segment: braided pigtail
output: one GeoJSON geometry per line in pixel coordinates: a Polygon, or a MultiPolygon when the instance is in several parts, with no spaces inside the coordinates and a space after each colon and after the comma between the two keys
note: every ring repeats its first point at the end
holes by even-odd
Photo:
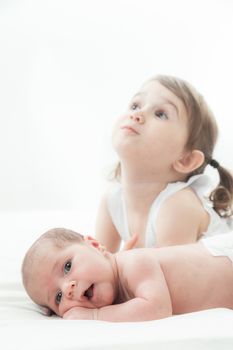
{"type": "Polygon", "coordinates": [[[218,214],[222,217],[226,218],[227,217],[231,217],[233,213],[233,207],[232,209],[233,199],[233,177],[230,172],[221,166],[220,165],[216,160],[213,159],[209,161],[210,165],[218,170],[219,175],[220,179],[218,186],[212,191],[209,197],[209,198],[213,203],[213,207],[218,214]]]}

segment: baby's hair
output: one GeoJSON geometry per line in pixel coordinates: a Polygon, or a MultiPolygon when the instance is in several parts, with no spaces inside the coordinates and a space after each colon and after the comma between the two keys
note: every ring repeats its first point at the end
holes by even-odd
{"type": "MultiPolygon", "coordinates": [[[[187,140],[186,149],[189,150],[200,150],[204,155],[204,160],[203,164],[192,172],[187,175],[186,182],[191,176],[203,173],[208,164],[216,168],[219,174],[219,183],[209,196],[209,198],[213,203],[213,207],[218,214],[223,217],[230,217],[233,213],[232,209],[233,197],[233,178],[229,171],[227,170],[212,158],[214,149],[218,135],[218,129],[216,121],[213,114],[203,97],[192,85],[185,81],[176,77],[164,75],[158,75],[146,82],[157,81],[166,88],[176,95],[183,103],[186,109],[188,116],[188,125],[189,135],[187,140]]],[[[113,173],[113,179],[120,180],[121,176],[121,166],[119,161],[113,173]]]]}
{"type": "Polygon", "coordinates": [[[47,241],[51,242],[54,246],[61,249],[73,243],[77,243],[81,244],[85,241],[82,235],[76,232],[69,229],[61,228],[54,228],[47,231],[38,238],[32,245],[27,252],[24,258],[22,265],[22,270],[21,268],[22,274],[23,284],[26,290],[27,290],[28,281],[31,276],[31,267],[39,253],[42,248],[43,250],[43,244],[47,241]]]}
{"type": "Polygon", "coordinates": [[[39,237],[39,239],[34,243],[39,242],[40,242],[45,239],[46,239],[52,242],[56,247],[61,248],[65,247],[71,243],[79,243],[83,242],[83,235],[72,230],[64,228],[54,228],[47,231],[39,237]]]}

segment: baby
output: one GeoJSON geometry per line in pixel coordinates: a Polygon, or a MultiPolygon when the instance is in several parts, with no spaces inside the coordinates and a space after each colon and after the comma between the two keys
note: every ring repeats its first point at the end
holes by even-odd
{"type": "Polygon", "coordinates": [[[119,252],[115,254],[110,253],[94,239],[90,238],[85,239],[82,235],[67,229],[55,228],[44,233],[31,247],[26,254],[22,267],[23,282],[27,292],[35,303],[66,319],[92,319],[110,321],[142,321],[160,319],[173,315],[220,307],[233,309],[233,271],[232,267],[233,255],[233,232],[203,239],[197,243],[159,248],[143,248],[119,252]]]}

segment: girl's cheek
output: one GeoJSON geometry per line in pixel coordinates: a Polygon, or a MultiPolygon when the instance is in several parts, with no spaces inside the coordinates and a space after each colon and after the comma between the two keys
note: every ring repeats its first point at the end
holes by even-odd
{"type": "Polygon", "coordinates": [[[116,117],[115,125],[119,125],[120,124],[125,120],[128,118],[128,114],[125,113],[121,115],[117,118],[116,117]]]}
{"type": "Polygon", "coordinates": [[[128,118],[126,115],[122,115],[116,119],[114,124],[113,125],[113,133],[119,130],[122,125],[128,118]]]}

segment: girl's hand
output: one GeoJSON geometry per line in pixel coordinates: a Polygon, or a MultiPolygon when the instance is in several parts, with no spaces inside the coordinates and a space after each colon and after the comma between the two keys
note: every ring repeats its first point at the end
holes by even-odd
{"type": "Polygon", "coordinates": [[[134,248],[138,240],[139,236],[138,234],[134,234],[125,244],[123,248],[123,250],[129,250],[134,248]]]}
{"type": "Polygon", "coordinates": [[[75,320],[91,320],[96,319],[97,312],[97,309],[92,309],[81,307],[73,307],[64,313],[63,316],[64,319],[75,320]]]}

